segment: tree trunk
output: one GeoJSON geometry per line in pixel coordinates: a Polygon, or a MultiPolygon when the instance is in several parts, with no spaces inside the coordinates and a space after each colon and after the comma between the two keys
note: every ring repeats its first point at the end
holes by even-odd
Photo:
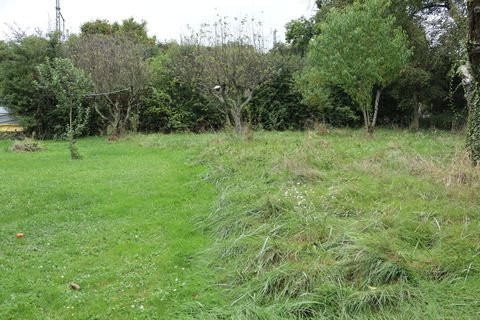
{"type": "Polygon", "coordinates": [[[480,84],[480,0],[469,0],[468,3],[469,32],[468,51],[469,60],[473,77],[476,82],[480,84]]]}
{"type": "Polygon", "coordinates": [[[234,120],[235,132],[238,135],[245,134],[244,125],[242,121],[242,112],[246,106],[251,100],[253,96],[253,90],[249,90],[245,93],[247,93],[247,97],[242,102],[242,96],[238,95],[237,95],[236,99],[232,99],[231,101],[230,112],[233,119],[234,120]]]}
{"type": "Polygon", "coordinates": [[[367,107],[362,107],[361,109],[364,120],[364,126],[366,131],[369,132],[370,123],[369,118],[369,116],[367,112],[367,107]]]}
{"type": "Polygon", "coordinates": [[[378,115],[379,104],[380,98],[382,91],[382,89],[380,89],[376,91],[376,95],[374,105],[374,111],[372,119],[370,119],[370,113],[368,109],[369,106],[363,107],[362,108],[362,113],[363,115],[365,128],[367,133],[372,134],[373,134],[377,119],[378,115]]]}
{"type": "Polygon", "coordinates": [[[473,87],[468,94],[466,93],[467,102],[469,109],[468,123],[467,132],[467,149],[470,154],[471,160],[474,165],[480,165],[480,101],[479,88],[478,83],[475,82],[472,86],[473,87]]]}
{"type": "Polygon", "coordinates": [[[415,92],[413,96],[414,101],[413,102],[413,107],[412,120],[410,125],[410,129],[413,130],[419,130],[420,125],[421,109],[421,104],[418,100],[418,94],[415,92]]]}
{"type": "Polygon", "coordinates": [[[237,106],[232,106],[231,109],[231,115],[233,119],[235,132],[237,135],[241,135],[243,132],[243,126],[241,118],[241,109],[237,106]]]}
{"type": "Polygon", "coordinates": [[[376,93],[376,95],[374,107],[374,113],[371,126],[371,130],[373,133],[374,128],[375,128],[378,115],[379,104],[382,91],[382,89],[378,89],[376,93]]]}
{"type": "Polygon", "coordinates": [[[480,81],[480,0],[468,0],[467,7],[469,24],[468,47],[467,45],[469,64],[464,70],[464,84],[469,112],[467,134],[467,149],[470,153],[471,159],[474,165],[480,165],[480,89],[479,85],[480,81]],[[470,73],[470,79],[468,79],[468,73],[470,73]]]}

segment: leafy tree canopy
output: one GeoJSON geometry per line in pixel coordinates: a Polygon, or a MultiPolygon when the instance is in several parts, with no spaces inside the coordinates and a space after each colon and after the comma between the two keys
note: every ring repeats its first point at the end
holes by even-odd
{"type": "Polygon", "coordinates": [[[320,34],[314,38],[310,45],[308,56],[308,65],[304,75],[303,90],[307,96],[312,93],[316,93],[316,87],[327,88],[331,85],[338,85],[356,102],[362,111],[367,129],[371,124],[369,113],[372,103],[372,92],[375,87],[383,88],[393,80],[408,60],[410,53],[407,47],[407,38],[404,32],[395,26],[395,18],[387,13],[390,3],[384,0],[368,0],[364,2],[357,2],[342,9],[332,9],[320,26],[320,34]]]}

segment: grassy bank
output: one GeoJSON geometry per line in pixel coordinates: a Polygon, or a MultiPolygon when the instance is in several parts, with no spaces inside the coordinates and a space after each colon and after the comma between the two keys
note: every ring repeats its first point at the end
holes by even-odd
{"type": "MultiPolygon", "coordinates": [[[[464,136],[441,132],[425,132],[379,131],[373,139],[359,131],[339,131],[329,132],[256,134],[253,141],[236,141],[214,136],[203,153],[204,163],[210,167],[210,178],[220,192],[215,213],[210,216],[212,232],[218,240],[212,250],[218,258],[214,264],[230,297],[231,308],[219,311],[220,317],[246,319],[312,318],[325,319],[474,319],[480,316],[480,292],[479,259],[480,249],[479,199],[480,171],[471,168],[462,150],[464,136]]],[[[210,312],[206,318],[215,316],[210,312]]]]}
{"type": "Polygon", "coordinates": [[[47,150],[37,153],[13,153],[5,151],[10,142],[0,142],[1,200],[3,207],[0,216],[0,318],[57,319],[72,317],[80,319],[416,319],[477,319],[480,315],[480,247],[479,200],[480,171],[470,168],[462,152],[464,136],[441,132],[378,131],[373,139],[359,131],[335,130],[330,132],[311,132],[255,133],[252,141],[239,140],[227,134],[137,136],[113,143],[100,139],[82,139],[79,144],[85,160],[71,162],[65,143],[47,142],[47,150]],[[82,285],[78,291],[68,288],[71,281],[82,285]],[[15,232],[25,232],[25,238],[15,239],[15,232]]]}

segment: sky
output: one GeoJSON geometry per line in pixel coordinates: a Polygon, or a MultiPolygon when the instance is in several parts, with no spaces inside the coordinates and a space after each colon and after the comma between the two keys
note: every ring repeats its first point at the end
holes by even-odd
{"type": "MultiPolygon", "coordinates": [[[[201,23],[213,21],[217,13],[223,16],[234,17],[243,17],[247,15],[263,22],[264,27],[263,34],[267,37],[273,37],[273,30],[277,30],[277,40],[282,41],[284,37],[285,25],[288,21],[304,16],[310,17],[313,13],[314,0],[152,0],[60,0],[62,14],[66,21],[66,28],[72,33],[78,33],[80,25],[85,22],[97,19],[106,19],[112,22],[134,17],[137,21],[146,20],[149,35],[157,37],[159,41],[179,40],[182,34],[187,34],[187,26],[198,27],[201,23]]],[[[55,29],[55,0],[0,0],[0,39],[8,39],[11,35],[11,27],[25,31],[29,34],[35,33],[36,29],[46,32],[55,29]]]]}

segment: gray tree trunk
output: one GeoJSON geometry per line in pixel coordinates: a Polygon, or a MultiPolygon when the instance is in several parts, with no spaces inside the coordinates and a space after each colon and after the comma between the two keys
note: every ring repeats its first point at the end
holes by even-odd
{"type": "Polygon", "coordinates": [[[418,99],[418,94],[415,92],[413,96],[414,101],[413,102],[413,107],[412,120],[410,125],[410,129],[413,130],[419,130],[420,126],[420,119],[422,112],[421,104],[418,99]]]}
{"type": "Polygon", "coordinates": [[[382,89],[378,89],[376,93],[376,96],[374,106],[374,112],[372,121],[371,126],[371,130],[373,131],[376,125],[378,114],[380,98],[381,97],[382,89]]]}
{"type": "Polygon", "coordinates": [[[237,107],[233,107],[231,111],[232,119],[233,117],[235,133],[238,135],[242,134],[243,132],[243,125],[241,117],[241,110],[237,110],[239,109],[237,107]]]}
{"type": "Polygon", "coordinates": [[[369,132],[370,123],[369,118],[369,116],[367,112],[367,108],[366,107],[362,107],[361,109],[364,121],[364,126],[366,131],[369,132]]]}

